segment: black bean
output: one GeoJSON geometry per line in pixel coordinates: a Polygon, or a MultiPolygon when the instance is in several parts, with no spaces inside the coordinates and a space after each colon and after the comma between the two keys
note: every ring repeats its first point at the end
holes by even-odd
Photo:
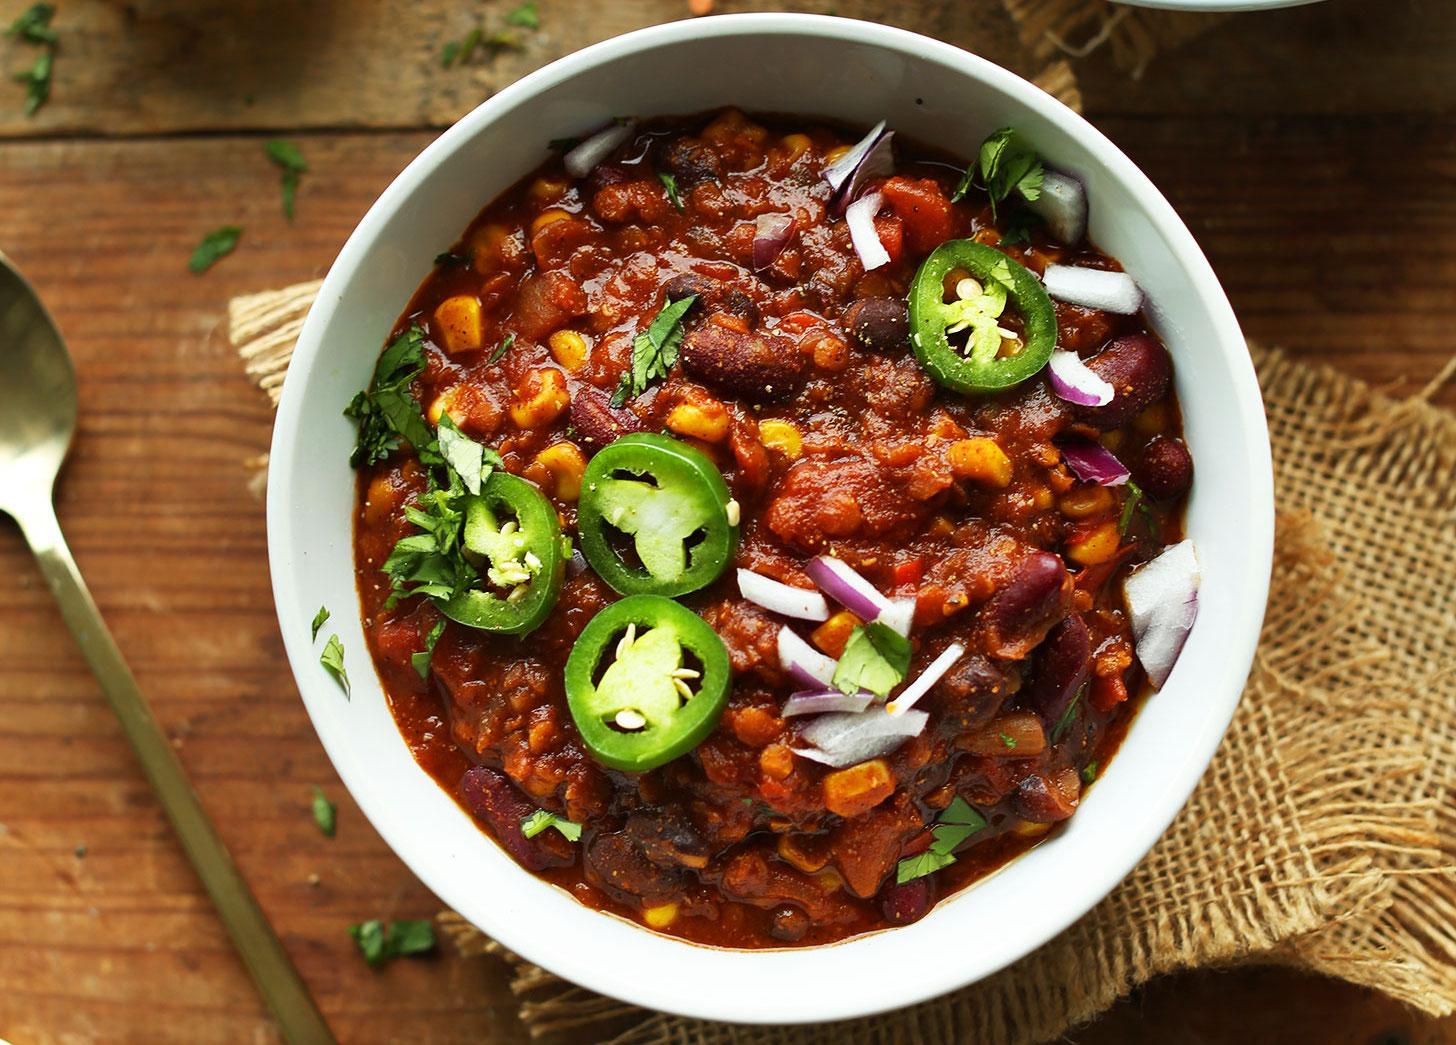
{"type": "Polygon", "coordinates": [[[890,352],[904,348],[908,340],[909,326],[907,306],[903,300],[891,297],[869,297],[855,300],[844,312],[842,322],[847,333],[857,342],[866,348],[878,352],[890,352]]]}

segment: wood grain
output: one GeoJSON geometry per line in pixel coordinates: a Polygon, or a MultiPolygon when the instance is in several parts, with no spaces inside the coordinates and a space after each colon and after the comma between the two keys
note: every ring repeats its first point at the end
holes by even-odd
{"type": "MultiPolygon", "coordinates": [[[[309,726],[284,663],[268,588],[262,505],[247,492],[244,461],[266,446],[272,417],[220,336],[228,297],[321,275],[365,208],[442,124],[523,68],[595,37],[681,13],[676,2],[645,0],[587,7],[574,0],[541,0],[543,28],[529,51],[447,74],[433,60],[440,43],[480,18],[501,19],[513,0],[466,6],[442,1],[311,4],[71,0],[57,18],[64,38],[55,99],[34,122],[18,119],[0,94],[0,245],[38,285],[66,333],[81,375],[81,429],[59,493],[59,514],[102,609],[220,828],[342,1041],[522,1042],[501,965],[442,956],[369,970],[354,953],[344,927],[367,917],[427,917],[438,904],[372,832],[337,781],[309,726]],[[293,226],[279,215],[277,173],[262,152],[261,128],[292,128],[309,161],[293,226]],[[185,259],[204,232],[226,222],[246,227],[240,249],[203,277],[189,275],[185,259]],[[339,836],[322,839],[307,813],[314,783],[339,803],[339,836]]],[[[1228,24],[1132,86],[1092,60],[1087,80],[1092,117],[1152,176],[1188,221],[1227,287],[1247,333],[1407,394],[1421,386],[1456,349],[1456,191],[1456,70],[1451,69],[1455,5],[1331,3],[1259,17],[1255,35],[1228,24]],[[1396,43],[1368,48],[1378,30],[1396,43]]],[[[0,574],[11,580],[0,606],[0,1036],[16,1043],[273,1041],[273,1032],[12,527],[0,522],[0,574]]],[[[1243,972],[1232,978],[1209,972],[1156,985],[1074,1039],[1080,1042],[1367,1041],[1386,1033],[1456,1043],[1456,1025],[1419,1021],[1357,991],[1283,973],[1243,972]]],[[[980,1],[934,9],[862,0],[838,5],[1013,55],[1007,22],[980,1]]],[[[3,42],[0,62],[20,61],[20,48],[3,42]]],[[[1456,406],[1456,386],[1436,398],[1456,406]]]]}

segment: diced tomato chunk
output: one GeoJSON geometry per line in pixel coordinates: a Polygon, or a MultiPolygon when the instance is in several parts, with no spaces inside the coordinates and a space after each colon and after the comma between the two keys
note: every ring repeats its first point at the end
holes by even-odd
{"type": "Polygon", "coordinates": [[[903,253],[904,233],[904,227],[902,222],[897,216],[875,217],[874,222],[877,235],[886,252],[889,256],[891,264],[899,261],[903,253]]]}
{"type": "Polygon", "coordinates": [[[902,177],[893,177],[884,183],[880,190],[890,210],[902,221],[910,249],[917,254],[927,253],[952,236],[953,230],[953,212],[951,203],[934,179],[914,180],[902,177]]]}

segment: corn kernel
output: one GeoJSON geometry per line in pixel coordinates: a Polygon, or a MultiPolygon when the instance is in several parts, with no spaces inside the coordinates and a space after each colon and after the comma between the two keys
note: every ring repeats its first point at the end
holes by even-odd
{"type": "Polygon", "coordinates": [[[473,267],[479,272],[486,273],[500,269],[503,259],[502,248],[511,234],[506,228],[500,225],[493,224],[485,226],[472,235],[469,242],[471,250],[473,267]]]}
{"type": "Polygon", "coordinates": [[[789,460],[796,460],[802,454],[802,439],[798,428],[790,422],[778,420],[766,420],[759,424],[759,439],[765,447],[780,454],[789,460]]]}
{"type": "Polygon", "coordinates": [[[554,493],[558,500],[573,502],[578,499],[586,463],[583,453],[574,443],[563,441],[547,447],[537,455],[536,461],[549,471],[553,478],[554,493]]]}
{"type": "Polygon", "coordinates": [[[472,295],[456,295],[441,301],[434,313],[434,320],[439,330],[445,350],[451,354],[479,350],[483,342],[483,325],[480,301],[472,295]]]}
{"type": "Polygon", "coordinates": [[[829,773],[822,781],[823,799],[827,810],[847,818],[861,815],[888,799],[895,789],[895,779],[884,759],[874,759],[829,773]]]}
{"type": "Polygon", "coordinates": [[[651,928],[661,930],[667,928],[676,920],[679,908],[675,902],[670,902],[663,904],[645,908],[643,912],[643,921],[651,928]]]}
{"type": "Polygon", "coordinates": [[[844,145],[831,148],[825,155],[825,162],[827,166],[832,165],[847,155],[852,146],[844,145]]]}
{"type": "Polygon", "coordinates": [[[549,336],[548,345],[554,359],[568,371],[574,372],[580,369],[586,362],[588,350],[587,340],[580,333],[569,330],[558,330],[549,336]]]}
{"type": "Polygon", "coordinates": [[[713,443],[722,442],[729,433],[731,418],[721,402],[710,400],[683,402],[673,407],[666,419],[666,427],[677,434],[713,443]]]}
{"type": "Polygon", "coordinates": [[[461,425],[463,418],[463,412],[455,410],[460,391],[460,386],[452,386],[439,393],[431,402],[425,412],[430,425],[438,426],[441,416],[448,412],[452,420],[456,423],[457,427],[461,425]]]}
{"type": "Polygon", "coordinates": [[[564,195],[568,187],[568,183],[549,178],[538,178],[533,183],[530,190],[531,195],[538,200],[547,201],[554,201],[564,195]]]}
{"type": "Polygon", "coordinates": [[[853,629],[861,624],[860,618],[845,609],[836,613],[812,631],[811,639],[818,648],[830,656],[837,658],[842,654],[853,629]]]}
{"type": "Polygon", "coordinates": [[[1114,500],[1112,493],[1106,488],[1098,485],[1086,485],[1073,489],[1062,496],[1059,502],[1060,512],[1069,519],[1082,520],[1105,514],[1113,508],[1114,500]]]}
{"type": "Polygon", "coordinates": [[[562,372],[552,368],[537,368],[529,373],[522,385],[517,388],[516,397],[509,407],[510,416],[517,426],[523,429],[530,429],[547,425],[558,418],[571,401],[562,372]]]}
{"type": "Polygon", "coordinates": [[[1146,436],[1151,436],[1167,430],[1170,421],[1168,404],[1164,401],[1151,405],[1133,418],[1132,427],[1137,433],[1146,436]]]}
{"type": "Polygon", "coordinates": [[[975,437],[953,442],[948,449],[948,458],[953,472],[958,479],[970,479],[995,488],[1004,488],[1009,484],[1012,476],[1012,466],[1009,458],[999,445],[990,437],[975,437]]]}
{"type": "Polygon", "coordinates": [[[1116,520],[1110,520],[1099,525],[1083,536],[1069,544],[1066,549],[1066,554],[1069,559],[1082,565],[1095,565],[1109,561],[1117,552],[1121,542],[1116,520]]]}
{"type": "Polygon", "coordinates": [[[796,160],[807,152],[812,145],[811,139],[806,135],[797,133],[784,136],[782,142],[791,160],[796,160]]]}
{"type": "Polygon", "coordinates": [[[1055,499],[1050,489],[1045,486],[1037,486],[1031,497],[1032,503],[1035,508],[1040,511],[1045,511],[1051,508],[1055,504],[1055,499]]]}
{"type": "Polygon", "coordinates": [[[569,213],[558,208],[550,208],[538,215],[531,223],[530,230],[533,236],[549,225],[565,220],[571,217],[569,213]]]}
{"type": "Polygon", "coordinates": [[[1048,832],[1052,825],[1047,823],[1041,823],[1024,820],[1020,820],[1010,828],[1013,834],[1026,838],[1032,838],[1041,836],[1048,832]]]}

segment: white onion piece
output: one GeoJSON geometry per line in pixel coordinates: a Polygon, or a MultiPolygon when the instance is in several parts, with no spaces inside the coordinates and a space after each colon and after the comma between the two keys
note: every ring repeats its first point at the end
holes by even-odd
{"type": "Polygon", "coordinates": [[[911,597],[898,597],[890,600],[888,608],[882,610],[876,619],[885,624],[900,635],[908,637],[912,626],[917,601],[911,597]]]}
{"type": "Polygon", "coordinates": [[[1190,539],[1164,550],[1160,555],[1132,572],[1126,579],[1123,586],[1134,638],[1136,654],[1154,688],[1161,689],[1172,670],[1197,616],[1200,574],[1195,547],[1190,539]]]}
{"type": "Polygon", "coordinates": [[[843,185],[836,193],[832,202],[833,211],[840,214],[861,195],[873,179],[888,177],[894,173],[893,148],[892,144],[894,132],[886,131],[877,137],[843,185]]]}
{"type": "Polygon", "coordinates": [[[1084,406],[1105,406],[1113,400],[1116,391],[1112,385],[1089,368],[1075,352],[1057,348],[1051,355],[1048,365],[1049,378],[1053,392],[1065,401],[1084,406]]]}
{"type": "Polygon", "coordinates": [[[620,123],[616,122],[589,137],[566,153],[563,159],[564,168],[573,178],[583,178],[617,148],[629,138],[636,128],[636,121],[631,120],[620,123]]]}
{"type": "Polygon", "coordinates": [[[752,244],[752,267],[755,272],[762,272],[770,267],[791,239],[795,229],[796,221],[792,215],[781,213],[760,214],[755,220],[755,234],[752,244]]]}
{"type": "Polygon", "coordinates": [[[881,120],[854,146],[837,161],[824,170],[823,177],[837,193],[851,176],[864,158],[876,144],[885,128],[885,121],[881,120]]]}
{"type": "Polygon", "coordinates": [[[883,202],[883,196],[878,192],[867,194],[849,205],[845,212],[845,218],[849,228],[854,249],[862,263],[865,271],[869,272],[890,262],[890,257],[883,245],[874,224],[874,219],[883,202]]]}
{"type": "Polygon", "coordinates": [[[1045,220],[1051,235],[1059,242],[1072,247],[1078,244],[1086,237],[1088,206],[1085,188],[1079,180],[1069,175],[1047,169],[1044,174],[1038,199],[1026,203],[1027,208],[1045,220]]]}
{"type": "Polygon", "coordinates": [[[886,711],[893,716],[901,716],[910,710],[966,652],[965,647],[958,643],[952,643],[914,680],[905,689],[886,705],[886,711]]]}
{"type": "Polygon", "coordinates": [[[1127,482],[1131,474],[1128,468],[1109,450],[1097,443],[1088,441],[1066,443],[1060,447],[1064,459],[1079,480],[1085,482],[1094,482],[1100,485],[1110,487],[1121,485],[1127,482]]]}
{"type": "Polygon", "coordinates": [[[887,754],[899,747],[908,738],[919,735],[927,724],[928,714],[914,710],[892,717],[880,706],[864,712],[821,715],[802,728],[801,737],[813,747],[792,749],[795,754],[837,768],[848,766],[887,754]]]}
{"type": "Polygon", "coordinates": [[[874,700],[874,694],[862,690],[856,694],[846,694],[836,689],[801,691],[791,695],[782,707],[780,714],[785,718],[806,715],[839,712],[857,713],[865,711],[874,700]]]}
{"type": "Polygon", "coordinates": [[[832,686],[834,673],[838,662],[815,649],[788,627],[783,625],[778,633],[777,646],[781,668],[805,685],[816,688],[832,686]]]}
{"type": "Polygon", "coordinates": [[[741,568],[737,572],[738,584],[743,597],[764,608],[784,616],[813,621],[823,621],[829,618],[828,603],[819,592],[795,587],[741,568]]]}
{"type": "Polygon", "coordinates": [[[1084,307],[1120,314],[1134,314],[1141,308],[1143,299],[1142,291],[1130,275],[1124,272],[1107,271],[1075,266],[1049,265],[1042,279],[1046,290],[1051,297],[1084,307]]]}

